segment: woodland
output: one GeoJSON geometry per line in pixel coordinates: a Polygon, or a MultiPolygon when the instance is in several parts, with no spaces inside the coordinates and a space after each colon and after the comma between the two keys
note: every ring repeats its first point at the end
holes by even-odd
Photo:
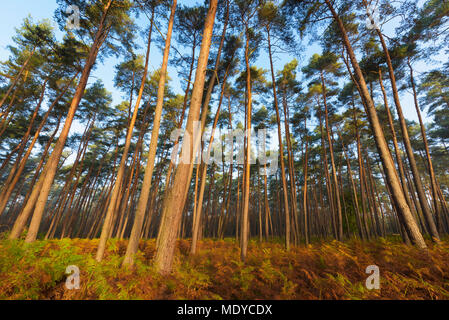
{"type": "Polygon", "coordinates": [[[5,44],[9,57],[0,62],[0,299],[428,299],[449,299],[449,12],[448,0],[204,0],[56,0],[57,9],[41,21],[30,16],[16,24],[15,35],[5,44]],[[364,286],[370,264],[380,268],[380,289],[374,291],[364,286]],[[78,266],[81,286],[74,291],[66,287],[66,267],[78,266]],[[105,62],[114,62],[110,87],[102,76],[105,62]]]}

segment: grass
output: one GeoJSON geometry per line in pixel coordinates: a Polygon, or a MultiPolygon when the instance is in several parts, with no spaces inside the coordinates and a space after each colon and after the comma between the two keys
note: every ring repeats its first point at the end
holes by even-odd
{"type": "Polygon", "coordinates": [[[445,241],[438,246],[429,243],[429,253],[424,253],[415,248],[405,246],[396,239],[384,239],[363,243],[354,239],[343,243],[333,241],[294,248],[288,252],[284,250],[281,244],[251,241],[246,264],[240,261],[239,247],[230,239],[220,240],[206,239],[200,242],[197,255],[193,257],[188,256],[190,240],[178,240],[173,275],[162,277],[154,270],[151,262],[155,252],[155,240],[141,241],[135,267],[131,269],[121,269],[120,265],[128,242],[110,239],[103,262],[97,263],[94,258],[99,240],[65,239],[60,240],[39,241],[29,244],[20,241],[0,240],[0,299],[203,299],[449,299],[449,242],[445,241]],[[65,271],[68,265],[77,265],[80,270],[80,290],[68,290],[65,286],[66,276],[65,271]],[[368,290],[364,284],[368,276],[365,272],[368,265],[377,265],[380,270],[380,290],[368,290]]]}

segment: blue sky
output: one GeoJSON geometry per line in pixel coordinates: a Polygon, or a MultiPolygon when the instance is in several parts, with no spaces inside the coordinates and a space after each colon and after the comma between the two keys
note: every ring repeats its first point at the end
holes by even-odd
{"type": "MultiPolygon", "coordinates": [[[[7,45],[12,43],[11,38],[15,33],[15,28],[20,26],[24,18],[31,15],[35,21],[43,19],[48,19],[53,20],[53,13],[57,6],[56,0],[17,0],[13,1],[5,0],[1,0],[1,4],[0,19],[1,23],[0,44],[0,60],[7,60],[9,53],[7,49],[7,45]]],[[[105,63],[97,68],[91,76],[91,82],[101,79],[109,91],[113,93],[114,104],[118,104],[122,99],[122,94],[113,87],[114,66],[121,61],[114,59],[107,59],[105,63]]],[[[410,119],[417,120],[416,112],[415,111],[411,94],[405,94],[402,99],[405,116],[410,119]]],[[[153,45],[151,49],[151,71],[160,68],[161,53],[159,48],[153,45]]],[[[182,92],[176,69],[169,66],[169,74],[173,81],[171,84],[176,92],[180,93],[182,92]]],[[[293,59],[293,56],[282,55],[277,58],[275,62],[275,68],[280,69],[286,63],[293,59]]],[[[298,59],[305,63],[313,53],[319,52],[319,47],[312,46],[303,53],[303,57],[298,59]]],[[[268,68],[266,53],[262,51],[258,63],[265,68],[268,68]]],[[[201,1],[187,0],[180,0],[178,4],[192,5],[201,1]]],[[[427,71],[428,66],[424,64],[419,64],[416,70],[418,74],[423,71],[427,71]]],[[[62,34],[55,25],[55,28],[59,38],[62,34]]],[[[144,54],[143,47],[140,52],[144,54]]]]}
{"type": "MultiPolygon", "coordinates": [[[[9,54],[7,46],[12,43],[11,37],[15,35],[15,28],[19,27],[25,18],[30,15],[34,21],[45,19],[50,19],[53,23],[53,18],[54,12],[57,7],[56,0],[16,0],[12,1],[4,0],[0,0],[1,5],[0,16],[1,27],[0,40],[0,60],[4,61],[8,58],[9,54]]],[[[91,76],[90,83],[100,79],[104,82],[106,87],[113,95],[114,103],[120,103],[121,99],[121,93],[116,90],[113,85],[114,71],[114,66],[120,62],[118,59],[112,58],[106,60],[103,65],[98,66],[91,76]]],[[[162,58],[162,54],[156,46],[152,44],[151,53],[150,72],[160,68],[162,58]]],[[[179,82],[176,69],[169,67],[169,75],[173,80],[176,92],[179,82]]],[[[190,0],[180,0],[179,4],[193,5],[200,1],[190,0]]],[[[61,39],[63,35],[55,23],[54,27],[57,37],[61,39]]],[[[143,45],[140,54],[145,54],[143,45]]]]}

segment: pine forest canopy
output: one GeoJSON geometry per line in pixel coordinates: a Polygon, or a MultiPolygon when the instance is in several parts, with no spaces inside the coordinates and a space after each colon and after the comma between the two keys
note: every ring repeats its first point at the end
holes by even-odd
{"type": "Polygon", "coordinates": [[[438,245],[449,232],[449,38],[449,2],[441,0],[357,1],[337,0],[207,0],[202,3],[171,0],[56,0],[57,10],[41,22],[30,16],[18,23],[13,37],[6,44],[9,56],[0,63],[0,230],[10,239],[24,239],[28,244],[43,239],[74,238],[99,239],[95,259],[102,262],[109,239],[129,239],[121,266],[133,266],[141,239],[157,239],[153,264],[161,274],[171,273],[177,238],[191,239],[189,255],[196,256],[198,241],[205,238],[233,238],[239,246],[241,260],[246,263],[250,238],[262,242],[281,238],[286,250],[318,241],[358,239],[365,241],[397,235],[406,243],[425,251],[431,241],[438,245]]]}

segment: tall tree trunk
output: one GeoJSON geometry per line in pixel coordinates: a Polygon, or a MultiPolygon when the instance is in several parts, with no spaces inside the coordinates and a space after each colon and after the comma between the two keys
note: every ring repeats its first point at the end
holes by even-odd
{"type": "Polygon", "coordinates": [[[321,71],[321,82],[323,90],[323,103],[325,107],[325,121],[326,131],[330,154],[332,170],[333,184],[335,195],[335,200],[337,208],[337,239],[341,241],[343,238],[343,227],[342,214],[340,194],[338,185],[338,181],[336,169],[333,149],[333,145],[330,132],[331,133],[329,121],[327,99],[327,94],[325,82],[323,73],[321,71]]]}
{"type": "Polygon", "coordinates": [[[321,161],[324,169],[324,173],[326,182],[326,188],[330,210],[331,219],[331,223],[334,234],[336,238],[338,237],[337,233],[337,229],[335,217],[335,204],[332,189],[333,189],[332,184],[329,173],[328,165],[328,161],[323,129],[322,120],[321,108],[319,105],[318,116],[319,120],[320,132],[322,152],[321,161]]]}
{"type": "MultiPolygon", "coordinates": [[[[304,176],[303,197],[303,203],[304,221],[304,225],[305,245],[309,245],[310,234],[309,223],[308,215],[309,215],[307,206],[307,202],[308,182],[307,184],[308,176],[308,148],[309,140],[307,135],[306,134],[305,141],[305,145],[304,164],[303,168],[304,172],[304,176]]],[[[307,130],[307,117],[305,120],[305,127],[307,130]]]]}
{"type": "Polygon", "coordinates": [[[362,98],[375,140],[377,148],[379,152],[385,172],[388,183],[392,193],[392,198],[396,205],[401,216],[404,220],[409,236],[418,247],[425,250],[427,247],[405,198],[394,163],[384,136],[374,103],[370,95],[362,72],[358,63],[347,34],[344,24],[332,4],[330,0],[325,0],[326,3],[341,33],[342,39],[354,69],[358,87],[362,98]]]}
{"type": "Polygon", "coordinates": [[[271,43],[270,31],[267,27],[268,52],[269,54],[271,76],[272,78],[272,86],[277,125],[278,133],[279,149],[281,169],[281,175],[283,192],[283,196],[285,212],[286,231],[285,238],[285,246],[287,250],[290,250],[290,218],[288,198],[288,191],[285,173],[284,153],[283,148],[283,144],[281,124],[279,108],[276,86],[276,82],[274,70],[271,43]]]}
{"type": "MultiPolygon", "coordinates": [[[[162,110],[164,101],[165,85],[167,74],[168,59],[170,50],[172,33],[177,3],[177,0],[173,0],[169,22],[163,58],[160,75],[155,113],[148,156],[147,163],[145,170],[144,179],[142,184],[141,193],[139,198],[132,229],[124,260],[122,265],[132,265],[134,262],[134,256],[138,250],[138,246],[147,207],[153,174],[157,148],[162,110]]],[[[153,22],[153,16],[148,41],[148,45],[145,72],[148,68],[149,55],[151,38],[151,33],[153,22]]],[[[141,92],[143,93],[143,89],[146,78],[146,71],[145,76],[142,80],[141,92]]],[[[139,98],[141,95],[139,92],[139,98]]]]}
{"type": "Polygon", "coordinates": [[[17,170],[11,170],[10,174],[7,179],[5,183],[5,187],[2,189],[0,197],[0,215],[4,210],[6,206],[8,200],[16,185],[19,180],[24,169],[27,161],[39,136],[42,129],[46,123],[48,117],[56,104],[62,97],[66,92],[71,82],[75,79],[78,74],[78,72],[73,79],[69,83],[62,91],[61,93],[50,106],[44,116],[39,126],[34,135],[33,139],[28,147],[27,151],[24,156],[17,165],[17,170]]]}
{"type": "MultiPolygon", "coordinates": [[[[186,189],[188,190],[190,183],[191,176],[190,163],[185,163],[181,162],[178,166],[174,178],[173,186],[170,190],[167,197],[164,201],[162,212],[162,219],[157,243],[158,243],[155,259],[155,265],[157,270],[162,274],[167,274],[171,272],[172,268],[173,258],[177,234],[185,202],[186,189]]],[[[189,113],[186,128],[186,135],[193,137],[194,122],[198,121],[199,118],[209,53],[218,0],[211,0],[209,6],[204,28],[203,36],[192,95],[189,113]]],[[[199,143],[199,137],[194,137],[193,153],[190,153],[190,161],[193,162],[199,143]]],[[[191,151],[191,146],[187,139],[183,141],[182,151],[191,151]]]]}
{"type": "MultiPolygon", "coordinates": [[[[104,221],[100,237],[99,245],[97,249],[96,258],[97,261],[101,261],[103,257],[107,241],[112,232],[117,215],[116,213],[119,208],[120,191],[124,182],[123,180],[125,172],[125,169],[134,128],[136,120],[138,115],[138,111],[141,101],[146,80],[148,70],[149,58],[149,54],[151,42],[151,33],[152,29],[149,30],[149,38],[147,44],[147,50],[145,67],[138,95],[131,120],[128,127],[124,150],[118,170],[116,181],[113,188],[110,201],[106,211],[106,215],[104,221]]],[[[161,78],[163,77],[161,73],[161,78]]]]}
{"type": "Polygon", "coordinates": [[[385,54],[387,64],[395,103],[401,129],[403,139],[407,155],[410,165],[414,182],[420,203],[428,228],[433,240],[438,242],[440,238],[431,212],[425,195],[415,158],[411,144],[405,117],[404,117],[398,91],[393,67],[388,48],[386,44],[383,36],[380,30],[375,30],[378,36],[385,54]]]}
{"type": "Polygon", "coordinates": [[[9,237],[16,240],[20,235],[35,206],[33,215],[25,241],[30,243],[36,239],[42,217],[58,165],[62,153],[75,115],[76,110],[83,96],[90,74],[102,45],[109,32],[109,27],[105,26],[106,17],[113,0],[109,0],[103,10],[102,17],[93,44],[91,48],[73,99],[72,100],[64,126],[46,165],[37,184],[34,189],[22,213],[17,219],[11,232],[9,237]]]}
{"type": "Polygon", "coordinates": [[[293,228],[291,227],[289,228],[294,230],[291,232],[295,244],[299,243],[298,242],[298,238],[297,231],[298,231],[297,224],[297,218],[298,214],[297,207],[296,186],[295,177],[294,164],[294,160],[291,143],[291,136],[289,126],[290,119],[289,118],[289,109],[288,109],[286,93],[284,87],[283,94],[283,101],[284,121],[285,133],[287,145],[287,157],[289,176],[290,187],[291,203],[291,217],[292,221],[288,224],[293,224],[293,228]]]}
{"type": "Polygon", "coordinates": [[[396,160],[403,189],[406,200],[412,212],[416,216],[415,208],[410,198],[410,193],[404,171],[404,166],[398,143],[396,132],[394,125],[393,119],[389,105],[387,95],[385,88],[383,84],[383,78],[381,69],[379,69],[379,82],[383,95],[384,101],[384,105],[387,112],[387,116],[390,130],[392,135],[393,144],[396,157],[396,160]]]}
{"type": "Polygon", "coordinates": [[[346,148],[341,135],[340,131],[338,130],[337,132],[342,142],[342,146],[347,165],[349,179],[350,179],[353,197],[354,205],[356,220],[357,225],[359,230],[359,234],[362,240],[366,238],[364,230],[360,216],[360,209],[359,205],[358,196],[356,189],[355,183],[353,177],[350,160],[346,150],[346,148]]]}
{"type": "MultiPolygon", "coordinates": [[[[192,242],[190,250],[190,254],[194,255],[196,252],[196,247],[199,236],[199,229],[201,221],[203,199],[206,181],[207,171],[207,164],[203,163],[203,166],[197,166],[197,168],[201,167],[201,183],[198,204],[197,213],[194,217],[192,232],[192,242]]],[[[219,47],[217,54],[215,68],[206,96],[202,113],[202,123],[204,119],[204,126],[205,123],[208,107],[217,76],[219,66],[221,59],[221,54],[225,39],[229,16],[229,1],[226,1],[226,13],[225,20],[219,47]]],[[[207,153],[209,157],[211,150],[214,138],[215,130],[217,125],[225,90],[225,85],[231,64],[229,65],[226,70],[222,85],[219,105],[217,109],[207,153]]],[[[234,57],[235,51],[232,54],[234,57]]],[[[203,126],[201,130],[204,130],[203,126]]]]}
{"type": "Polygon", "coordinates": [[[436,220],[437,222],[438,232],[443,232],[441,217],[442,217],[442,209],[437,192],[437,182],[434,170],[428,143],[425,126],[422,119],[421,113],[418,102],[413,70],[409,57],[407,63],[410,70],[410,76],[414,99],[414,103],[415,107],[418,117],[420,125],[421,133],[425,149],[427,162],[431,185],[432,197],[435,209],[436,220]]]}
{"type": "Polygon", "coordinates": [[[250,184],[251,152],[251,130],[252,108],[252,94],[251,71],[249,59],[250,51],[249,45],[250,37],[248,25],[246,21],[245,32],[246,36],[245,53],[246,77],[246,105],[245,103],[246,111],[246,134],[245,157],[243,175],[243,187],[242,185],[243,199],[241,227],[240,255],[242,262],[246,261],[249,237],[249,218],[250,184]]]}

